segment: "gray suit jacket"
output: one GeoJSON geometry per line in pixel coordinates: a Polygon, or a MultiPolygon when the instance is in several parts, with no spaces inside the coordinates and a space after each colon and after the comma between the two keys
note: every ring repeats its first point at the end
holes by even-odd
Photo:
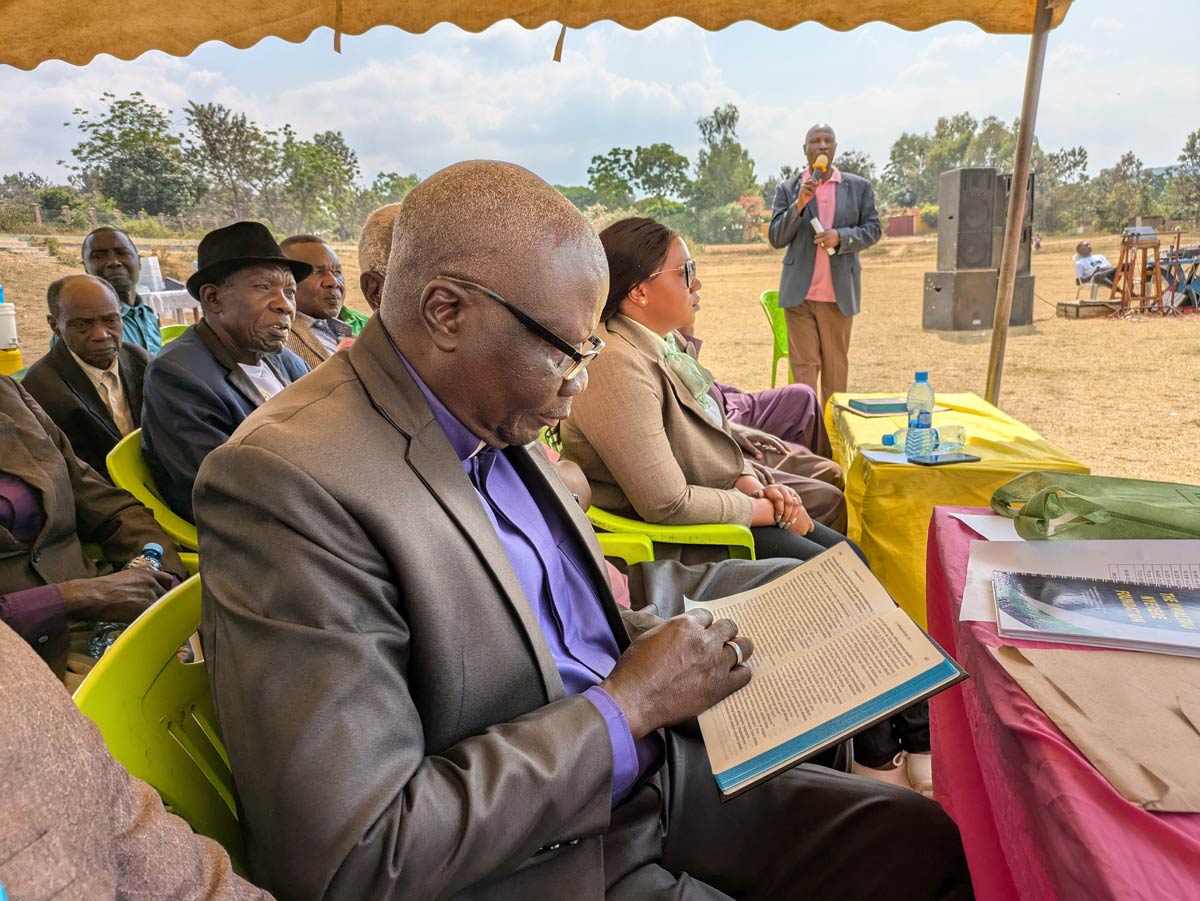
{"type": "MultiPolygon", "coordinates": [[[[823,227],[836,229],[841,237],[836,254],[830,258],[832,279],[838,308],[846,316],[857,315],[861,306],[861,293],[859,252],[873,245],[880,239],[882,231],[870,183],[858,176],[842,172],[842,181],[836,188],[836,209],[833,223],[821,223],[823,227]]],[[[797,175],[786,180],[777,188],[769,230],[769,241],[773,247],[786,249],[779,291],[780,307],[798,306],[804,302],[811,285],[817,252],[827,253],[812,242],[815,234],[810,224],[818,209],[815,196],[800,212],[796,208],[802,178],[797,175]]]]}
{"type": "MultiPolygon", "coordinates": [[[[566,695],[551,652],[478,497],[430,408],[374,317],[349,352],[335,356],[256,411],[201,466],[194,494],[204,591],[201,632],[220,721],[235,775],[254,880],[287,898],[600,897],[604,891],[603,835],[611,813],[612,754],[604,719],[587,698],[566,695]]],[[[593,579],[621,648],[628,644],[588,522],[542,455],[512,447],[506,452],[524,479],[548,483],[562,515],[575,525],[593,579]]]]}

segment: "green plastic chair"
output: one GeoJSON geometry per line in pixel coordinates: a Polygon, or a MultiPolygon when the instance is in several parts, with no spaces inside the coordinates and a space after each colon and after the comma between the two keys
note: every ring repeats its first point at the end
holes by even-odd
{"type": "Polygon", "coordinates": [[[189,326],[185,324],[169,324],[161,326],[162,343],[164,346],[168,344],[183,333],[189,326]]]}
{"type": "Polygon", "coordinates": [[[599,532],[597,538],[604,556],[621,559],[627,564],[632,565],[637,563],[654,561],[653,544],[649,538],[642,534],[599,532]]]}
{"type": "Polygon", "coordinates": [[[197,629],[200,620],[201,588],[199,576],[193,576],[155,603],[122,633],[73,694],[77,707],[99,727],[109,751],[134,776],[150,784],[172,811],[182,817],[195,831],[221,843],[240,872],[245,872],[243,845],[237,819],[236,796],[230,764],[221,740],[204,661],[183,664],[176,654],[197,629]]]}
{"type": "MultiPolygon", "coordinates": [[[[778,290],[767,290],[760,295],[760,304],[769,321],[773,335],[773,357],[771,367],[771,387],[776,388],[778,362],[782,359],[788,361],[788,338],[785,314],[778,304],[778,290]]],[[[793,379],[789,361],[788,366],[788,384],[792,383],[793,379]]]]}
{"type": "Polygon", "coordinates": [[[110,452],[106,459],[107,468],[115,485],[129,492],[151,511],[159,525],[175,544],[187,550],[198,551],[198,541],[196,527],[173,512],[160,495],[142,455],[140,441],[140,428],[125,436],[110,452]]]}
{"type": "Polygon", "coordinates": [[[724,546],[728,549],[730,557],[736,559],[755,559],[753,536],[749,528],[736,524],[669,525],[652,524],[618,515],[593,506],[586,512],[589,520],[598,533],[603,532],[641,535],[653,543],[724,546]]]}

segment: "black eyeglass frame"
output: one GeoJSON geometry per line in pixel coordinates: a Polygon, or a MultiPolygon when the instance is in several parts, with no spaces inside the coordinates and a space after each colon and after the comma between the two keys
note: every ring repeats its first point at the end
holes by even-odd
{"type": "Polygon", "coordinates": [[[529,331],[545,341],[568,357],[573,362],[561,374],[564,381],[569,381],[586,368],[605,346],[605,342],[595,334],[590,335],[583,343],[591,346],[591,350],[581,351],[534,318],[520,309],[496,292],[477,283],[451,275],[439,275],[441,279],[475,290],[499,304],[515,317],[519,323],[529,331]]]}

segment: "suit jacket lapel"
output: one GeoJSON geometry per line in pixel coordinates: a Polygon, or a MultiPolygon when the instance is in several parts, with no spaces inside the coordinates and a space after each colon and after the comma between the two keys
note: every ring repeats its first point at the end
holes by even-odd
{"type": "MultiPolygon", "coordinates": [[[[709,427],[724,431],[719,427],[714,425],[701,404],[682,383],[667,364],[659,347],[654,344],[654,336],[649,335],[637,324],[622,316],[612,319],[607,327],[609,332],[624,338],[638,350],[651,356],[658,367],[664,374],[674,393],[677,402],[682,406],[689,409],[709,427]]],[[[687,347],[681,335],[676,342],[678,347],[687,347]]]]}
{"type": "Polygon", "coordinates": [[[843,177],[842,181],[836,184],[834,227],[845,227],[857,225],[858,206],[853,195],[853,191],[849,182],[843,177]]]}
{"type": "Polygon", "coordinates": [[[143,397],[143,379],[144,369],[136,369],[129,352],[123,344],[118,357],[118,370],[134,427],[139,429],[143,397]]]}
{"type": "Polygon", "coordinates": [[[298,340],[313,354],[320,360],[324,361],[331,355],[313,332],[310,324],[296,320],[293,324],[292,329],[298,340]]]}
{"type": "Polygon", "coordinates": [[[65,343],[60,340],[52,349],[55,366],[68,388],[78,399],[82,406],[86,410],[110,433],[114,440],[119,440],[121,436],[114,419],[98,393],[97,389],[71,354],[65,343]]]}
{"type": "MultiPolygon", "coordinates": [[[[194,328],[197,336],[204,344],[220,365],[227,370],[226,380],[237,391],[255,408],[262,405],[264,399],[261,392],[246,373],[228,353],[206,321],[202,319],[194,328]]],[[[286,385],[291,381],[283,377],[282,382],[286,385]]]]}
{"type": "Polygon", "coordinates": [[[494,579],[500,593],[520,623],[542,679],[548,699],[555,700],[566,695],[560,675],[532,608],[509,562],[498,537],[461,463],[419,389],[391,345],[379,317],[372,317],[350,351],[350,361],[377,409],[396,429],[410,438],[406,460],[476,552],[478,558],[494,579]]]}

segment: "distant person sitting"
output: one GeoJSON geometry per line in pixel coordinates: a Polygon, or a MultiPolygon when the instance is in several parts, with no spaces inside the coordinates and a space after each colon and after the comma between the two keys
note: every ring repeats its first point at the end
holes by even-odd
{"type": "Polygon", "coordinates": [[[296,314],[288,341],[287,348],[297,354],[312,370],[336,352],[339,342],[354,335],[351,327],[339,319],[345,299],[345,281],[340,261],[330,246],[319,237],[312,235],[295,235],[284,240],[279,247],[288,258],[308,263],[312,268],[312,274],[298,282],[296,292],[296,314]]]}
{"type": "Polygon", "coordinates": [[[297,282],[310,276],[312,265],[285,257],[266,227],[258,222],[240,222],[208,233],[199,243],[198,270],[187,282],[188,292],[202,304],[204,319],[168,345],[146,370],[142,441],[146,461],[164,499],[177,514],[192,521],[192,489],[201,461],[225,441],[251,412],[309,370],[304,361],[286,348],[295,314],[297,282]]]}
{"type": "Polygon", "coordinates": [[[102,278],[114,287],[122,304],[122,317],[124,324],[124,340],[142,347],[153,357],[162,347],[161,327],[158,317],[136,292],[141,270],[140,257],[132,241],[124,231],[110,227],[100,227],[88,234],[82,245],[82,261],[87,274],[102,278]]]}
{"type": "Polygon", "coordinates": [[[183,565],[151,513],[130,494],[109,484],[76,455],[63,433],[19,384],[0,376],[0,619],[30,644],[61,679],[86,672],[91,660],[82,660],[94,621],[130,622],[173,584],[169,574],[185,576],[183,565]],[[97,543],[109,564],[118,569],[139,555],[147,542],[159,543],[164,549],[164,572],[133,570],[106,573],[84,552],[83,542],[97,543]]]}
{"type": "Polygon", "coordinates": [[[360,271],[360,288],[372,311],[378,311],[381,300],[385,274],[390,253],[395,219],[402,204],[398,202],[380,207],[371,213],[360,234],[358,246],[358,259],[360,271]]]}
{"type": "Polygon", "coordinates": [[[1116,270],[1104,255],[1094,253],[1090,242],[1084,240],[1077,245],[1074,258],[1076,285],[1093,284],[1098,284],[1111,287],[1116,270]]]}
{"type": "Polygon", "coordinates": [[[110,284],[95,276],[75,275],[57,279],[47,291],[48,323],[59,341],[31,367],[21,383],[68,437],[76,454],[103,476],[107,477],[106,457],[120,439],[140,426],[143,378],[150,357],[142,347],[124,341],[120,301],[110,284]]]}

